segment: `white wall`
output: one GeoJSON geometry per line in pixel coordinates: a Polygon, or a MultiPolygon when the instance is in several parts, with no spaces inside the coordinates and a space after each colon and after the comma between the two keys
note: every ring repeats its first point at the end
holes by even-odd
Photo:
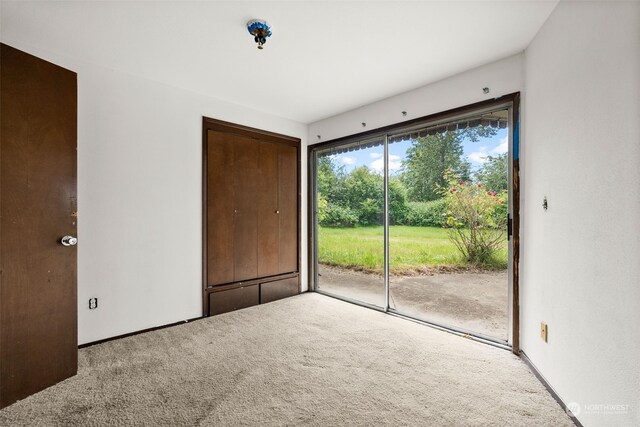
{"type": "Polygon", "coordinates": [[[522,348],[564,401],[582,405],[578,419],[586,426],[640,426],[640,68],[640,2],[561,2],[525,52],[526,94],[524,98],[522,159],[523,209],[521,308],[521,332],[522,348]],[[596,404],[629,405],[629,414],[606,415],[596,408],[583,406],[596,404]],[[549,343],[544,343],[539,337],[539,325],[542,320],[549,324],[549,343]],[[541,208],[544,195],[548,197],[549,208],[546,213],[541,208]]]}
{"type": "Polygon", "coordinates": [[[520,91],[524,88],[523,63],[523,55],[519,54],[471,70],[407,92],[313,123],[309,124],[309,145],[334,139],[444,111],[450,109],[520,91]],[[490,87],[490,94],[483,94],[483,87],[490,87]],[[402,117],[402,111],[406,111],[408,116],[402,117]],[[361,122],[367,123],[366,129],[362,127],[361,122]],[[319,140],[316,135],[322,135],[319,140]]]}
{"type": "MultiPolygon", "coordinates": [[[[79,343],[85,343],[130,332],[196,317],[202,316],[201,265],[202,115],[301,138],[303,143],[302,200],[306,200],[306,125],[294,122],[136,77],[78,61],[20,43],[19,38],[3,35],[3,42],[78,73],[78,315],[79,343]],[[99,308],[88,310],[89,297],[99,297],[99,308]]],[[[303,243],[302,282],[306,288],[306,239],[303,243]]],[[[306,235],[306,206],[303,210],[303,236],[306,235]]]]}

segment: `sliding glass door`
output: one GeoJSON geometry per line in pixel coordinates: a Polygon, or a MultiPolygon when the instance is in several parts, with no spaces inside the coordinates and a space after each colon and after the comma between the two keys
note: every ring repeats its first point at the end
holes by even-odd
{"type": "Polygon", "coordinates": [[[477,335],[507,341],[509,325],[508,234],[508,110],[504,109],[448,124],[389,136],[389,157],[396,162],[397,170],[390,170],[390,195],[400,191],[406,203],[389,203],[390,305],[391,311],[477,335]]]}
{"type": "Polygon", "coordinates": [[[327,145],[311,151],[311,160],[314,212],[313,278],[316,291],[494,341],[506,343],[510,341],[510,280],[511,252],[508,232],[511,183],[511,104],[472,112],[442,121],[389,131],[364,140],[354,139],[327,145]]]}
{"type": "Polygon", "coordinates": [[[379,308],[385,308],[385,291],[383,262],[384,258],[384,181],[382,172],[384,165],[384,139],[375,138],[315,152],[315,207],[317,272],[316,277],[316,290],[379,308]]]}

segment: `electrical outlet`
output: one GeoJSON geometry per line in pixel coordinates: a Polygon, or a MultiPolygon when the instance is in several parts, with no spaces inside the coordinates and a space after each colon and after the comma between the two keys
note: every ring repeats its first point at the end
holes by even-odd
{"type": "Polygon", "coordinates": [[[89,309],[94,310],[92,309],[96,309],[98,306],[98,299],[96,298],[90,298],[89,301],[89,309]]]}
{"type": "Polygon", "coordinates": [[[541,321],[540,328],[540,334],[541,338],[544,342],[548,342],[548,326],[546,323],[542,322],[541,321]]]}

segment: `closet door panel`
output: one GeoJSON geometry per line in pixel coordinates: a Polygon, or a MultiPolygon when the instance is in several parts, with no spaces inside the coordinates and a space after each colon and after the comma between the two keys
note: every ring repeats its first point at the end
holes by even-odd
{"type": "Polygon", "coordinates": [[[209,294],[209,315],[211,316],[229,312],[253,306],[259,304],[259,285],[252,285],[224,291],[220,292],[214,292],[209,294]]]}
{"type": "Polygon", "coordinates": [[[259,157],[259,178],[257,182],[258,190],[257,200],[258,206],[258,276],[262,277],[277,274],[279,267],[279,233],[278,186],[279,148],[275,143],[260,142],[259,157]]]}
{"type": "Polygon", "coordinates": [[[234,163],[235,159],[234,152],[234,138],[227,134],[212,131],[208,131],[208,146],[207,209],[207,235],[208,285],[213,285],[234,282],[234,163]]]}
{"type": "Polygon", "coordinates": [[[284,273],[298,271],[298,247],[297,243],[298,235],[298,225],[297,221],[298,211],[297,198],[298,200],[297,171],[297,151],[296,147],[285,145],[279,146],[279,177],[278,181],[279,207],[279,272],[284,273]]]}
{"type": "Polygon", "coordinates": [[[264,283],[260,284],[260,303],[262,304],[278,300],[298,294],[299,284],[298,286],[299,277],[294,277],[277,281],[264,283]]]}
{"type": "Polygon", "coordinates": [[[258,263],[257,241],[258,233],[258,203],[259,189],[257,185],[259,178],[259,144],[257,140],[241,137],[235,137],[234,168],[233,172],[234,178],[234,238],[233,252],[234,266],[234,281],[241,281],[257,277],[258,263]]]}

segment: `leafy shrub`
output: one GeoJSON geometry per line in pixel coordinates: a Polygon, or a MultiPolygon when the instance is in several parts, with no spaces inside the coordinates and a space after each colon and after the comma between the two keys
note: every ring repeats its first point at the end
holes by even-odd
{"type": "Polygon", "coordinates": [[[368,198],[361,202],[358,208],[357,213],[358,221],[359,225],[367,226],[374,225],[383,224],[383,210],[381,206],[379,201],[369,198],[368,198]]]}
{"type": "Polygon", "coordinates": [[[382,209],[383,199],[383,177],[377,174],[366,166],[361,166],[351,171],[346,177],[344,181],[344,188],[336,202],[343,206],[347,206],[355,210],[359,210],[362,204],[368,199],[378,201],[381,210],[382,209]]]}
{"type": "Polygon", "coordinates": [[[507,190],[496,193],[496,197],[497,197],[499,201],[497,205],[495,206],[493,214],[493,220],[495,224],[505,224],[506,227],[508,211],[508,202],[507,190]]]}
{"type": "Polygon", "coordinates": [[[318,221],[320,224],[324,224],[326,220],[327,216],[328,201],[327,203],[327,201],[321,193],[317,193],[317,215],[318,221]]]}
{"type": "Polygon", "coordinates": [[[318,215],[318,220],[321,226],[346,227],[354,227],[358,222],[358,214],[351,209],[334,204],[328,203],[324,211],[323,221],[318,215]]]}
{"type": "Polygon", "coordinates": [[[506,191],[499,194],[488,190],[482,185],[461,181],[447,174],[448,187],[440,189],[448,208],[446,225],[448,229],[450,238],[468,262],[478,265],[489,264],[494,254],[501,248],[506,237],[506,215],[502,214],[504,209],[501,205],[506,205],[506,191]]]}
{"type": "Polygon", "coordinates": [[[437,200],[426,202],[408,202],[406,205],[405,225],[416,226],[422,226],[441,227],[445,225],[446,221],[447,204],[446,199],[442,198],[437,200]]]}
{"type": "Polygon", "coordinates": [[[393,177],[389,179],[389,220],[391,225],[406,225],[406,218],[408,210],[407,205],[407,191],[403,183],[398,179],[394,179],[393,177]]]}
{"type": "MultiPolygon", "coordinates": [[[[355,169],[345,176],[342,183],[339,179],[336,185],[343,185],[339,190],[333,189],[331,193],[327,198],[329,204],[338,205],[351,210],[357,217],[357,225],[366,226],[383,224],[384,202],[384,182],[383,177],[366,166],[362,166],[355,169]]],[[[407,191],[400,179],[391,177],[389,181],[389,215],[390,223],[396,225],[404,224],[406,213],[406,195],[407,191]]]]}

